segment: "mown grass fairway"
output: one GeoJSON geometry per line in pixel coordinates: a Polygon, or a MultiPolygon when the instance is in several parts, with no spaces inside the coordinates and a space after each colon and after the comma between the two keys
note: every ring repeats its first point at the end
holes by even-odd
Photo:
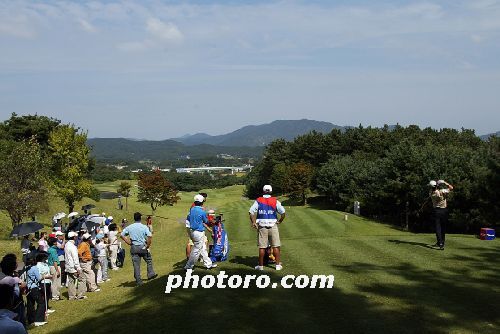
{"type": "MultiPolygon", "coordinates": [[[[500,272],[498,268],[500,249],[497,241],[481,241],[470,235],[448,235],[446,251],[431,250],[427,245],[435,242],[433,234],[412,234],[350,215],[348,221],[343,221],[343,213],[306,207],[287,207],[287,218],[280,228],[284,269],[281,273],[267,267],[264,273],[269,274],[275,283],[286,274],[335,274],[335,287],[331,289],[206,289],[178,289],[169,294],[164,294],[167,275],[183,273],[185,244],[187,239],[185,229],[177,220],[185,216],[193,193],[182,193],[182,201],[173,207],[160,208],[156,214],[169,219],[155,219],[155,231],[152,250],[155,268],[160,277],[138,288],[134,288],[129,249],[123,270],[110,272],[112,280],[103,284],[101,293],[88,293],[89,300],[52,302],[55,313],[50,316],[48,325],[30,331],[34,333],[90,333],[245,332],[349,332],[382,333],[465,332],[498,333],[500,329],[500,272]]],[[[236,186],[218,190],[209,190],[207,207],[215,207],[224,213],[231,244],[230,259],[212,271],[196,268],[196,274],[216,274],[223,270],[228,274],[256,274],[257,249],[255,231],[250,228],[247,211],[252,202],[241,198],[242,187],[236,186]]],[[[121,220],[123,212],[116,211],[116,201],[102,200],[94,212],[106,212],[121,220]]],[[[129,200],[128,220],[134,211],[150,212],[145,204],[137,204],[133,195],[129,200]]],[[[18,248],[18,242],[3,240],[1,244],[2,254],[18,248]]],[[[112,184],[99,186],[104,190],[116,189],[112,184]]],[[[2,218],[4,226],[9,222],[2,218]]]]}

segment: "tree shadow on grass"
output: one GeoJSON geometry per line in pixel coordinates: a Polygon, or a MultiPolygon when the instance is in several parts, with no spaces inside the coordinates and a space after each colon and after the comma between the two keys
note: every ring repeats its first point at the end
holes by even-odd
{"type": "Polygon", "coordinates": [[[385,300],[392,300],[405,307],[405,315],[413,314],[413,318],[408,324],[412,326],[419,323],[424,323],[425,331],[440,332],[460,331],[488,333],[498,333],[500,329],[500,315],[497,310],[500,303],[500,294],[494,292],[500,284],[500,277],[496,268],[484,268],[484,261],[499,256],[498,252],[488,252],[471,257],[473,270],[465,270],[459,266],[446,264],[444,259],[442,270],[426,270],[408,263],[392,266],[380,266],[363,263],[354,263],[346,267],[334,266],[339,270],[358,275],[370,276],[380,274],[381,271],[395,278],[395,280],[387,279],[383,281],[361,283],[357,287],[362,294],[377,296],[385,300]]]}
{"type": "MultiPolygon", "coordinates": [[[[414,322],[415,314],[404,309],[390,310],[359,293],[348,293],[339,288],[325,289],[272,288],[258,289],[253,285],[247,289],[190,288],[173,290],[171,294],[164,294],[167,277],[163,276],[131,290],[133,296],[104,307],[95,307],[93,315],[67,326],[54,333],[81,333],[83,328],[87,333],[159,333],[184,332],[201,333],[218,332],[222,333],[301,332],[341,332],[400,333],[405,332],[416,333],[427,332],[438,327],[431,327],[434,323],[414,322]]],[[[252,269],[226,270],[226,275],[260,275],[252,269]]],[[[268,275],[272,282],[279,282],[282,276],[273,271],[265,270],[264,274],[268,275]]],[[[194,273],[199,275],[200,279],[208,274],[217,275],[219,271],[208,271],[196,269],[194,273]]],[[[173,271],[167,275],[181,272],[173,271]]]]}
{"type": "Polygon", "coordinates": [[[392,240],[388,240],[389,242],[397,244],[406,244],[411,245],[418,246],[435,250],[438,250],[438,248],[436,248],[431,245],[424,243],[419,242],[415,242],[399,240],[394,240],[394,239],[392,240]]]}

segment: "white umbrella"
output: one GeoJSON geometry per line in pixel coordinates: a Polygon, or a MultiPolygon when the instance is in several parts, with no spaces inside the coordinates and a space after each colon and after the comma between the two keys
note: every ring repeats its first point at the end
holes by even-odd
{"type": "Polygon", "coordinates": [[[91,217],[87,217],[86,221],[90,221],[95,223],[98,224],[103,225],[106,219],[106,217],[97,216],[93,216],[91,217]]]}
{"type": "Polygon", "coordinates": [[[53,217],[53,220],[59,220],[67,216],[66,215],[64,212],[58,212],[60,213],[56,213],[53,217]]]}
{"type": "Polygon", "coordinates": [[[79,214],[79,212],[72,212],[66,217],[71,218],[75,216],[78,216],[79,214]]]}

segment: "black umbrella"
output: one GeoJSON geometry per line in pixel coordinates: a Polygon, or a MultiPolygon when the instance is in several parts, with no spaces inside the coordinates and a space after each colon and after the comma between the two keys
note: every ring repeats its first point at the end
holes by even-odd
{"type": "Polygon", "coordinates": [[[93,204],[89,204],[82,206],[82,210],[87,210],[87,211],[91,209],[97,207],[93,204]]]}
{"type": "Polygon", "coordinates": [[[81,230],[82,230],[82,226],[84,226],[85,222],[85,217],[79,217],[77,218],[76,218],[70,223],[68,227],[68,231],[73,231],[77,232],[81,230]]]}
{"type": "Polygon", "coordinates": [[[91,233],[95,233],[95,231],[100,225],[101,224],[91,221],[90,222],[89,220],[85,222],[87,232],[93,234],[91,233]]]}
{"type": "Polygon", "coordinates": [[[17,225],[12,231],[10,235],[11,237],[22,236],[30,234],[40,230],[44,227],[43,225],[35,221],[30,221],[32,222],[28,222],[17,225]]]}

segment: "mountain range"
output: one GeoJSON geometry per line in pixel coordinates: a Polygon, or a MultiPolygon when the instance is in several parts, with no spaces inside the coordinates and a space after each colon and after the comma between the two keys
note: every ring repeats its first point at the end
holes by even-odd
{"type": "MultiPolygon", "coordinates": [[[[267,124],[246,126],[235,131],[226,134],[213,136],[205,133],[199,133],[161,141],[142,140],[119,138],[94,138],[88,139],[88,143],[92,148],[92,154],[99,161],[139,161],[143,160],[162,161],[184,159],[202,159],[222,154],[243,158],[257,158],[261,156],[265,145],[276,139],[281,138],[290,141],[299,136],[314,131],[327,133],[334,129],[344,130],[350,128],[349,126],[340,126],[327,122],[304,119],[300,120],[278,120],[267,124]]],[[[479,136],[485,141],[491,136],[499,136],[500,132],[479,136]]]]}
{"type": "Polygon", "coordinates": [[[338,129],[342,130],[348,127],[339,126],[328,122],[303,119],[301,120],[277,120],[267,124],[257,125],[251,125],[243,127],[235,131],[225,134],[212,136],[205,133],[199,133],[192,135],[188,135],[178,138],[172,138],[172,140],[188,145],[193,145],[206,144],[218,146],[264,146],[276,139],[281,138],[290,141],[299,136],[314,130],[323,133],[327,133],[334,129],[338,129]]]}

